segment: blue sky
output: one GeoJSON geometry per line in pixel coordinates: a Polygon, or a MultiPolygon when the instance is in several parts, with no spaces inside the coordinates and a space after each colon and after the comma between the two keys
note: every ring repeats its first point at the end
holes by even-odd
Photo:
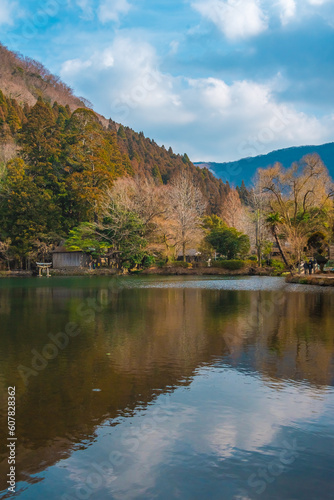
{"type": "Polygon", "coordinates": [[[144,133],[167,147],[171,145],[176,152],[187,152],[193,161],[227,161],[264,153],[284,147],[330,142],[334,140],[334,94],[332,89],[334,73],[334,0],[164,0],[0,0],[0,41],[10,48],[40,61],[72,87],[77,95],[86,97],[100,113],[144,133]]]}

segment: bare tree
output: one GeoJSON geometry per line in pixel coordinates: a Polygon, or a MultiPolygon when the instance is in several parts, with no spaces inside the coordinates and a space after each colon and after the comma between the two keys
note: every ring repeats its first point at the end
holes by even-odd
{"type": "Polygon", "coordinates": [[[239,195],[237,191],[233,189],[231,189],[224,200],[222,204],[221,211],[221,217],[229,227],[233,227],[241,232],[245,232],[246,226],[246,212],[244,207],[241,202],[239,195]]]}
{"type": "Polygon", "coordinates": [[[262,256],[265,255],[266,250],[272,246],[272,240],[275,239],[272,230],[267,220],[268,194],[264,193],[262,184],[257,174],[253,180],[253,187],[250,192],[249,197],[250,210],[249,215],[250,227],[245,231],[249,236],[252,244],[255,248],[259,267],[262,267],[262,256]]]}
{"type": "MultiPolygon", "coordinates": [[[[290,264],[300,261],[309,236],[314,232],[320,229],[325,225],[328,218],[328,214],[333,208],[332,198],[334,194],[333,183],[326,168],[317,154],[305,156],[300,163],[295,163],[288,169],[284,169],[281,164],[277,163],[272,167],[259,170],[259,184],[262,192],[267,194],[267,205],[266,209],[268,220],[271,226],[275,240],[279,243],[278,233],[280,233],[288,244],[290,252],[290,264]]],[[[286,255],[284,260],[288,261],[286,255]]]]}
{"type": "Polygon", "coordinates": [[[132,178],[125,177],[117,180],[111,189],[107,191],[103,205],[108,208],[111,201],[124,209],[136,213],[145,226],[145,230],[146,236],[153,237],[156,232],[160,222],[161,217],[165,214],[166,210],[165,197],[165,187],[155,183],[153,179],[140,177],[132,178]]]}
{"type": "Polygon", "coordinates": [[[206,208],[206,202],[200,189],[194,185],[194,182],[190,175],[183,171],[171,181],[167,194],[168,211],[166,214],[166,218],[171,221],[170,228],[173,233],[173,239],[178,242],[182,249],[183,260],[186,261],[186,247],[190,244],[195,242],[202,236],[203,232],[201,225],[201,217],[204,213],[206,208]]]}
{"type": "Polygon", "coordinates": [[[130,178],[127,177],[118,179],[108,194],[114,201],[128,210],[136,212],[146,225],[153,222],[155,218],[160,216],[166,211],[163,203],[164,187],[156,184],[152,178],[146,178],[142,177],[130,178]]]}

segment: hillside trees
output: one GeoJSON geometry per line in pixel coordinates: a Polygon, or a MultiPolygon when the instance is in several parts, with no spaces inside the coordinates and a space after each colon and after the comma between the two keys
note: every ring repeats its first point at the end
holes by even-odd
{"type": "Polygon", "coordinates": [[[36,183],[40,188],[49,190],[56,194],[59,190],[59,182],[62,176],[61,157],[62,149],[61,134],[56,122],[55,116],[50,106],[39,99],[28,114],[27,121],[23,126],[20,132],[19,143],[21,147],[21,156],[29,166],[30,172],[33,176],[36,183]]]}
{"type": "Polygon", "coordinates": [[[37,184],[29,168],[22,159],[14,159],[7,166],[7,173],[4,180],[0,197],[0,226],[3,237],[11,239],[11,243],[14,256],[22,263],[23,259],[31,254],[34,248],[34,242],[38,237],[42,238],[46,234],[55,234],[61,230],[60,225],[60,213],[50,193],[46,190],[41,190],[37,184]]]}
{"type": "MultiPolygon", "coordinates": [[[[222,202],[229,191],[229,186],[213,176],[213,174],[206,168],[195,167],[190,161],[187,155],[183,155],[175,154],[171,148],[167,149],[163,147],[159,147],[154,140],[145,137],[143,133],[137,133],[127,127],[119,126],[117,136],[118,143],[122,152],[128,152],[133,169],[135,173],[147,177],[152,175],[165,185],[166,185],[181,172],[185,171],[188,172],[208,202],[207,210],[211,213],[219,213],[222,202]]],[[[109,130],[117,130],[117,126],[114,122],[110,121],[109,126],[109,130]]]]}
{"type": "MultiPolygon", "coordinates": [[[[171,202],[175,179],[181,171],[197,186],[195,190],[203,205],[201,209],[195,204],[196,221],[202,215],[206,204],[208,213],[217,213],[228,190],[227,186],[213,176],[208,170],[195,167],[186,155],[176,155],[171,148],[159,147],[154,141],[145,137],[143,133],[137,134],[127,127],[118,126],[110,120],[108,129],[103,127],[99,118],[91,109],[77,108],[72,114],[68,105],[62,105],[63,97],[59,93],[59,103],[50,98],[48,103],[39,97],[33,106],[20,106],[17,101],[5,96],[0,90],[0,209],[1,215],[0,238],[2,242],[11,240],[11,248],[19,261],[25,257],[45,253],[43,249],[68,236],[69,232],[83,223],[100,223],[104,216],[104,202],[106,193],[120,185],[117,180],[121,178],[128,194],[127,207],[116,201],[117,209],[134,213],[144,225],[143,234],[150,246],[160,250],[161,244],[172,257],[177,249],[193,244],[201,236],[201,230],[197,222],[195,231],[189,215],[189,231],[180,220],[180,210],[171,202]],[[8,159],[18,153],[20,157],[6,164],[8,159]]],[[[44,86],[59,90],[62,84],[57,79],[53,80],[47,70],[33,61],[25,60],[19,72],[30,69],[40,73],[44,86]]],[[[9,66],[15,59],[4,49],[9,58],[9,66]]]]}
{"type": "Polygon", "coordinates": [[[110,188],[115,178],[124,173],[123,159],[118,149],[111,132],[105,133],[95,114],[91,110],[77,109],[72,115],[65,130],[67,139],[66,164],[65,170],[67,171],[66,184],[67,190],[71,195],[68,207],[74,217],[81,221],[90,221],[97,218],[98,205],[105,191],[110,188]]]}

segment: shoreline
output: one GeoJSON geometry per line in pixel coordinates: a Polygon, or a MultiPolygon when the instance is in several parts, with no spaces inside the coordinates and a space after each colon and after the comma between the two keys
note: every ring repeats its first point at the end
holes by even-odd
{"type": "MultiPolygon", "coordinates": [[[[215,267],[207,268],[203,267],[193,268],[185,268],[174,266],[166,268],[160,268],[154,267],[138,271],[128,272],[124,274],[119,272],[113,268],[104,268],[92,270],[83,268],[77,269],[50,269],[50,277],[55,276],[107,276],[140,275],[148,276],[151,275],[158,275],[162,276],[177,275],[210,276],[274,276],[274,271],[269,268],[244,268],[237,270],[229,270],[215,267]]],[[[14,270],[12,271],[0,271],[0,278],[8,278],[39,277],[34,271],[14,270]]],[[[42,277],[47,277],[44,273],[42,277]]]]}
{"type": "MultiPolygon", "coordinates": [[[[192,268],[172,267],[160,268],[154,267],[138,271],[123,273],[118,272],[115,268],[104,268],[92,270],[82,268],[80,269],[50,269],[50,277],[85,277],[92,276],[96,277],[109,276],[133,276],[137,275],[148,276],[223,276],[227,277],[244,276],[271,276],[284,277],[287,283],[295,284],[334,287],[334,274],[330,275],[325,274],[304,276],[297,275],[293,276],[280,275],[270,268],[245,268],[237,270],[230,270],[212,267],[210,268],[192,268]]],[[[0,271],[0,278],[38,278],[38,275],[32,271],[17,270],[15,271],[0,271]]],[[[42,278],[47,278],[44,273],[42,278]]]]}
{"type": "Polygon", "coordinates": [[[334,274],[330,275],[322,274],[321,275],[297,276],[288,276],[286,277],[286,281],[287,283],[307,285],[324,286],[334,287],[334,274]]]}

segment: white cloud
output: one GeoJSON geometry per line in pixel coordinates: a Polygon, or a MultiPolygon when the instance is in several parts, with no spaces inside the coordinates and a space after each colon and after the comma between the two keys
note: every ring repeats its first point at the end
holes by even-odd
{"type": "Polygon", "coordinates": [[[262,10],[258,0],[229,0],[225,1],[219,0],[197,0],[191,4],[200,14],[214,23],[224,33],[226,37],[232,40],[250,37],[258,34],[267,29],[267,18],[262,10]]]}
{"type": "Polygon", "coordinates": [[[321,7],[333,0],[277,0],[273,1],[269,0],[192,0],[191,6],[200,13],[205,18],[213,22],[230,41],[234,41],[251,37],[259,34],[268,29],[271,20],[279,17],[283,26],[293,21],[298,21],[305,16],[309,16],[314,14],[316,7],[321,7]]]}
{"type": "Polygon", "coordinates": [[[185,124],[193,120],[194,116],[191,112],[184,109],[179,92],[174,88],[179,86],[176,78],[161,73],[158,69],[158,60],[154,49],[148,44],[122,37],[117,37],[111,46],[102,52],[93,54],[89,60],[84,61],[80,60],[68,61],[63,64],[61,74],[64,79],[76,87],[79,81],[91,88],[94,93],[94,101],[99,109],[103,109],[104,115],[111,115],[116,121],[125,122],[131,117],[136,120],[140,129],[139,124],[144,116],[143,125],[148,122],[152,124],[163,123],[185,124]],[[84,70],[89,67],[89,72],[84,70]]]}
{"type": "Polygon", "coordinates": [[[327,2],[331,0],[308,0],[308,3],[312,5],[322,5],[326,3],[329,3],[327,2]]]}
{"type": "Polygon", "coordinates": [[[296,11],[296,4],[295,0],[280,0],[279,2],[281,10],[280,18],[283,25],[287,24],[291,19],[295,17],[296,11]]]}
{"type": "Polygon", "coordinates": [[[192,136],[193,140],[188,149],[192,159],[206,158],[217,161],[220,155],[220,161],[262,154],[281,147],[312,143],[320,143],[329,139],[334,129],[333,119],[323,123],[317,119],[304,113],[299,112],[289,105],[277,103],[272,88],[276,85],[275,81],[264,84],[248,81],[238,81],[229,85],[218,79],[209,78],[190,81],[191,89],[183,93],[183,100],[187,103],[187,107],[192,108],[196,104],[196,118],[192,125],[192,136]],[[207,146],[207,153],[197,151],[197,142],[203,142],[200,138],[201,134],[205,135],[208,130],[207,146]]]}
{"type": "Polygon", "coordinates": [[[15,2],[11,2],[10,0],[0,0],[0,25],[5,24],[9,24],[9,25],[13,24],[13,20],[14,12],[17,6],[15,2]]]}
{"type": "Polygon", "coordinates": [[[62,67],[61,76],[82,95],[93,101],[99,112],[138,131],[142,130],[160,144],[171,145],[176,152],[187,152],[193,161],[225,161],[263,154],[278,148],[308,144],[319,144],[332,140],[334,132],[334,116],[318,118],[299,111],[289,103],[279,102],[276,96],[282,86],[282,78],[279,74],[268,82],[260,83],[246,79],[229,83],[217,78],[198,78],[188,79],[167,74],[159,69],[160,62],[152,46],[141,41],[118,36],[109,48],[95,53],[87,60],[68,60],[62,67]]]}
{"type": "Polygon", "coordinates": [[[98,15],[99,19],[102,23],[111,22],[109,21],[117,22],[120,15],[124,15],[128,13],[131,7],[127,0],[103,0],[98,9],[98,15]]]}
{"type": "Polygon", "coordinates": [[[86,69],[91,66],[91,61],[82,61],[79,59],[75,59],[71,60],[68,60],[63,64],[62,71],[66,74],[80,73],[81,71],[86,69]]]}

